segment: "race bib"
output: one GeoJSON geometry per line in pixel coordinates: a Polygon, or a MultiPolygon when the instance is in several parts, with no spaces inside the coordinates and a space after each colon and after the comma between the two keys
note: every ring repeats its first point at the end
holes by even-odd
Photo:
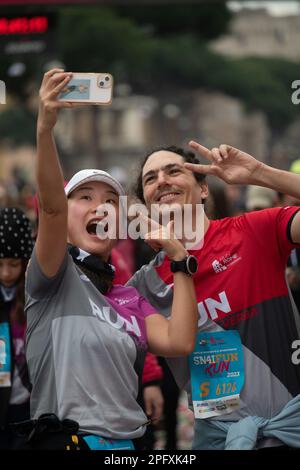
{"type": "Polygon", "coordinates": [[[193,403],[195,418],[203,419],[230,413],[241,407],[240,393],[244,384],[244,360],[242,344],[239,333],[233,330],[211,333],[198,333],[194,352],[189,357],[189,362],[191,378],[192,399],[193,403]]]}
{"type": "Polygon", "coordinates": [[[0,323],[0,387],[7,387],[11,386],[11,351],[10,338],[9,323],[0,323]]]}

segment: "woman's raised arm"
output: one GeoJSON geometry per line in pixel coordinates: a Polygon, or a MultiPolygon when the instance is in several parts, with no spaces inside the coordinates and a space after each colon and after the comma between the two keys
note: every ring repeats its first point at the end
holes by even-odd
{"type": "Polygon", "coordinates": [[[64,190],[64,182],[53,135],[53,131],[57,118],[57,113],[59,108],[73,107],[71,103],[58,101],[57,96],[70,80],[72,74],[64,72],[60,69],[53,69],[45,73],[41,86],[39,95],[40,99],[37,126],[37,146],[36,177],[39,205],[39,223],[37,240],[36,245],[36,253],[39,264],[44,274],[48,277],[53,277],[57,272],[63,260],[66,251],[67,235],[67,201],[64,190]]]}

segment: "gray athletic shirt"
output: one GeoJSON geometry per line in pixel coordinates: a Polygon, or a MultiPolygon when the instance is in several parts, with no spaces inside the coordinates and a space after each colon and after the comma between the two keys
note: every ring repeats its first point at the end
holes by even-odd
{"type": "Polygon", "coordinates": [[[61,419],[73,419],[79,423],[80,431],[117,439],[131,439],[139,437],[144,433],[147,418],[137,401],[140,377],[146,352],[145,317],[156,312],[135,289],[116,286],[107,297],[102,295],[75,264],[67,252],[57,275],[48,279],[40,269],[34,249],[27,273],[25,290],[26,294],[25,311],[27,313],[26,354],[32,387],[31,402],[31,417],[37,418],[44,413],[54,413],[61,419]]]}

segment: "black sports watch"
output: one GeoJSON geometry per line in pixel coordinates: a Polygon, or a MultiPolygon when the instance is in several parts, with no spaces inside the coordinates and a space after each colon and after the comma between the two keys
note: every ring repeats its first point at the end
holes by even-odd
{"type": "Polygon", "coordinates": [[[196,274],[198,270],[198,261],[196,257],[192,255],[188,255],[183,259],[179,261],[171,261],[170,264],[171,271],[174,273],[179,272],[183,272],[187,274],[192,275],[196,274]]]}

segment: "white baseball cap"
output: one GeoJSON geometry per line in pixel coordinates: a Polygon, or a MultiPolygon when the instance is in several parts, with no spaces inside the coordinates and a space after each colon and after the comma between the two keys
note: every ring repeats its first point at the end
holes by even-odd
{"type": "Polygon", "coordinates": [[[248,211],[253,211],[253,210],[269,208],[273,207],[273,206],[276,201],[277,196],[275,191],[269,188],[265,187],[256,186],[252,185],[247,187],[246,194],[245,204],[248,211]]]}
{"type": "Polygon", "coordinates": [[[73,176],[64,188],[66,196],[68,196],[76,189],[84,183],[91,181],[96,181],[103,182],[109,185],[117,192],[119,196],[125,195],[125,191],[120,183],[108,173],[102,170],[94,169],[86,169],[80,171],[73,175],[73,176]]]}

